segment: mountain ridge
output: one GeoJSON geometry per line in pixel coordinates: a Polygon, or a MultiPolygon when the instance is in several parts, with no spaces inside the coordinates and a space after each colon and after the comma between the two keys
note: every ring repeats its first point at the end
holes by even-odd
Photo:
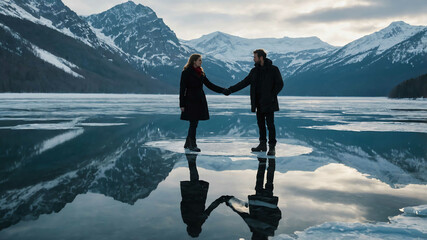
{"type": "MultiPolygon", "coordinates": [[[[139,76],[154,85],[159,84],[170,90],[166,92],[177,93],[180,73],[190,54],[198,52],[204,56],[204,67],[210,80],[219,85],[226,87],[234,84],[244,78],[253,66],[252,53],[254,49],[263,48],[267,50],[268,56],[280,70],[285,82],[284,95],[347,96],[386,96],[395,83],[426,73],[427,39],[425,26],[413,26],[401,21],[392,22],[389,26],[373,33],[362,37],[341,47],[336,47],[324,42],[317,37],[293,38],[288,37],[247,39],[218,31],[204,35],[198,39],[188,40],[178,39],[174,31],[149,7],[129,1],[115,6],[103,12],[86,16],[79,16],[59,0],[5,0],[0,3],[0,15],[26,20],[57,31],[61,34],[71,37],[100,52],[105,61],[121,61],[142,74],[139,76]],[[328,88],[332,83],[335,87],[333,91],[328,88]]],[[[66,56],[54,53],[61,50],[45,46],[52,51],[45,53],[43,48],[30,47],[35,54],[48,56],[61,64],[53,65],[72,75],[86,77],[79,72],[80,65],[68,60],[66,56]]],[[[0,50],[12,53],[5,47],[11,45],[6,41],[20,41],[8,38],[1,40],[0,50]]],[[[141,92],[158,93],[164,91],[152,87],[141,92]]],[[[98,65],[105,69],[109,62],[98,65]]],[[[12,56],[18,59],[19,53],[12,56]]],[[[248,94],[246,90],[238,93],[248,94]]],[[[114,79],[119,82],[124,80],[114,79]]]]}

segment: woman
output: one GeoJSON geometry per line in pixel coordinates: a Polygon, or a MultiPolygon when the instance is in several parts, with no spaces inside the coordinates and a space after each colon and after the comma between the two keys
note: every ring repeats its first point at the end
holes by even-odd
{"type": "Polygon", "coordinates": [[[223,93],[224,89],[210,82],[207,78],[201,66],[202,62],[202,58],[200,54],[192,54],[189,59],[182,72],[180,83],[180,98],[181,120],[186,120],[190,122],[188,133],[184,147],[186,149],[193,151],[200,152],[200,148],[197,148],[196,139],[196,130],[199,120],[209,120],[209,113],[205,94],[203,90],[203,84],[213,91],[219,93],[223,93]]]}
{"type": "Polygon", "coordinates": [[[231,196],[222,196],[220,197],[210,204],[208,208],[206,208],[206,201],[209,187],[209,183],[203,180],[199,180],[199,176],[196,164],[197,154],[186,154],[188,162],[188,166],[190,171],[190,181],[181,181],[180,184],[182,200],[181,203],[181,215],[184,222],[187,226],[187,231],[190,236],[194,238],[199,236],[202,231],[202,226],[208,218],[212,211],[217,208],[220,204],[230,200],[231,196]]]}

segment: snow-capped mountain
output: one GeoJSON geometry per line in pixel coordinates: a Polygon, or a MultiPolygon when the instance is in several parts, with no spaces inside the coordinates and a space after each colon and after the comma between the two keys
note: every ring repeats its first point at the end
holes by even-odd
{"type": "Polygon", "coordinates": [[[390,90],[396,85],[404,80],[421,75],[427,72],[427,27],[423,26],[412,26],[403,22],[393,22],[387,27],[379,31],[356,40],[329,55],[315,59],[301,66],[290,78],[285,84],[286,94],[291,95],[321,95],[374,96],[387,96],[390,90]],[[334,88],[329,87],[334,84],[334,88]]]}
{"type": "MultiPolygon", "coordinates": [[[[412,26],[402,21],[392,23],[387,27],[379,31],[361,38],[346,45],[335,55],[339,58],[344,58],[350,56],[360,55],[360,53],[365,53],[371,50],[376,56],[384,52],[397,44],[406,40],[413,36],[417,33],[427,28],[423,26],[412,26]]],[[[357,59],[364,60],[359,58],[357,59]]]]}
{"type": "Polygon", "coordinates": [[[291,38],[287,37],[281,38],[270,38],[248,39],[220,32],[214,32],[193,40],[183,40],[181,41],[196,49],[201,51],[203,53],[228,62],[247,61],[252,61],[253,54],[251,53],[256,49],[263,48],[269,53],[284,54],[308,50],[319,49],[326,51],[334,50],[335,48],[316,37],[300,38],[291,38]]]}
{"type": "Polygon", "coordinates": [[[290,95],[378,96],[386,96],[392,88],[400,82],[427,73],[427,39],[425,26],[412,26],[403,22],[395,22],[386,28],[352,42],[340,48],[329,45],[316,37],[304,38],[273,38],[247,39],[219,32],[215,32],[193,40],[178,40],[176,35],[151,8],[130,1],[116,6],[104,12],[86,17],[80,17],[59,0],[5,0],[0,3],[0,50],[6,54],[0,60],[5,67],[0,72],[7,83],[1,91],[53,91],[104,92],[119,91],[156,93],[165,92],[177,92],[180,73],[190,54],[198,52],[204,55],[204,67],[210,80],[218,85],[227,87],[244,78],[253,66],[252,53],[255,49],[264,48],[274,65],[278,66],[285,80],[285,87],[281,94],[290,95]],[[65,80],[57,90],[51,81],[65,80]],[[27,82],[30,79],[44,83],[27,82]],[[116,87],[116,83],[128,87],[116,87]]]}
{"type": "Polygon", "coordinates": [[[58,0],[2,0],[0,3],[0,14],[2,14],[30,21],[39,24],[43,25],[56,30],[66,35],[79,40],[90,46],[95,47],[99,46],[100,44],[97,37],[90,29],[89,25],[83,20],[77,16],[77,14],[64,5],[62,1],[58,0]]]}
{"type": "Polygon", "coordinates": [[[41,1],[27,0],[22,1],[12,0],[0,1],[0,63],[2,67],[0,71],[1,77],[0,91],[13,92],[126,92],[150,93],[156,91],[168,93],[172,92],[173,87],[161,82],[151,80],[149,76],[136,70],[109,46],[99,40],[88,24],[59,0],[45,0],[41,1]]]}
{"type": "MultiPolygon", "coordinates": [[[[182,45],[175,34],[151,8],[130,1],[120,4],[104,12],[84,17],[102,42],[107,43],[111,47],[122,53],[122,57],[132,64],[138,69],[146,73],[159,80],[167,83],[178,88],[180,74],[189,56],[197,51],[185,45],[182,45]]],[[[223,62],[210,58],[205,58],[204,65],[205,69],[209,70],[208,77],[217,84],[225,85],[227,79],[231,79],[231,75],[223,62]]]]}
{"type": "Polygon", "coordinates": [[[207,55],[226,62],[231,70],[238,72],[242,71],[247,72],[253,67],[253,50],[262,48],[267,51],[268,57],[272,59],[274,64],[278,66],[285,77],[290,75],[303,64],[319,57],[324,56],[337,49],[337,48],[322,41],[318,37],[298,38],[291,38],[287,37],[281,38],[270,38],[248,39],[220,32],[214,32],[193,40],[180,40],[185,44],[207,55]]]}
{"type": "Polygon", "coordinates": [[[181,46],[175,34],[156,14],[151,8],[129,1],[118,5],[102,13],[89,16],[86,19],[99,35],[103,35],[108,39],[110,39],[109,43],[113,44],[132,56],[133,59],[139,62],[139,66],[144,68],[144,65],[154,66],[161,65],[166,65],[170,66],[175,65],[175,59],[186,59],[188,53],[185,48],[181,46]]]}
{"type": "MultiPolygon", "coordinates": [[[[369,56],[371,58],[382,54],[389,49],[398,44],[410,38],[421,31],[426,30],[426,26],[412,26],[406,23],[400,21],[391,23],[389,26],[379,31],[356,40],[346,45],[331,55],[324,58],[313,61],[302,68],[298,71],[304,71],[304,70],[319,66],[326,68],[337,64],[344,65],[361,62],[362,61],[369,56]]],[[[421,42],[421,48],[427,48],[427,46],[423,46],[421,42]]]]}

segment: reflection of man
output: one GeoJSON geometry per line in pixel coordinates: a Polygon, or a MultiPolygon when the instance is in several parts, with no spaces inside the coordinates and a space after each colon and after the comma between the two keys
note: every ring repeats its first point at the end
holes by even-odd
{"type": "Polygon", "coordinates": [[[202,226],[213,210],[220,204],[230,198],[222,197],[216,199],[205,211],[205,206],[209,185],[207,181],[199,180],[199,177],[196,165],[196,159],[197,155],[193,154],[186,154],[187,159],[190,172],[190,181],[181,181],[180,184],[182,200],[181,203],[181,212],[182,218],[184,222],[187,226],[187,230],[188,234],[192,237],[198,237],[202,230],[202,226]]]}
{"type": "Polygon", "coordinates": [[[255,195],[248,195],[249,204],[245,203],[237,198],[233,197],[226,203],[233,211],[240,215],[249,227],[253,234],[251,239],[268,239],[268,236],[274,236],[274,233],[278,226],[281,216],[281,212],[277,205],[278,205],[278,197],[273,195],[273,183],[275,167],[275,159],[269,159],[268,162],[269,165],[267,171],[267,181],[264,188],[264,179],[267,159],[263,158],[259,158],[259,163],[255,188],[256,192],[255,195]]]}
{"type": "Polygon", "coordinates": [[[266,58],[267,54],[263,49],[258,49],[253,52],[254,56],[255,67],[253,68],[245,79],[223,91],[224,95],[229,95],[231,93],[236,92],[250,85],[251,111],[256,113],[259,130],[259,140],[260,142],[258,146],[251,149],[254,152],[267,151],[266,140],[266,123],[268,128],[269,138],[269,148],[268,155],[275,155],[276,138],[276,134],[274,122],[274,112],[279,110],[279,108],[277,96],[282,89],[284,84],[278,67],[274,66],[270,59],[266,58]]]}

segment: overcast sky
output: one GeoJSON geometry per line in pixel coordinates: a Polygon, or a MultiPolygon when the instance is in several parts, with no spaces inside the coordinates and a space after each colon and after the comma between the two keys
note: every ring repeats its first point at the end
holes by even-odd
{"type": "MultiPolygon", "coordinates": [[[[152,8],[176,34],[178,38],[187,40],[201,37],[201,36],[215,31],[219,31],[247,38],[253,38],[272,37],[276,38],[289,37],[304,37],[317,36],[322,40],[336,46],[342,46],[354,40],[384,28],[394,21],[404,21],[412,25],[422,25],[427,26],[427,0],[271,0],[267,1],[253,0],[200,0],[196,1],[182,0],[135,0],[133,1],[152,8]]],[[[80,15],[88,15],[104,11],[127,0],[62,0],[65,4],[80,15]]]]}

